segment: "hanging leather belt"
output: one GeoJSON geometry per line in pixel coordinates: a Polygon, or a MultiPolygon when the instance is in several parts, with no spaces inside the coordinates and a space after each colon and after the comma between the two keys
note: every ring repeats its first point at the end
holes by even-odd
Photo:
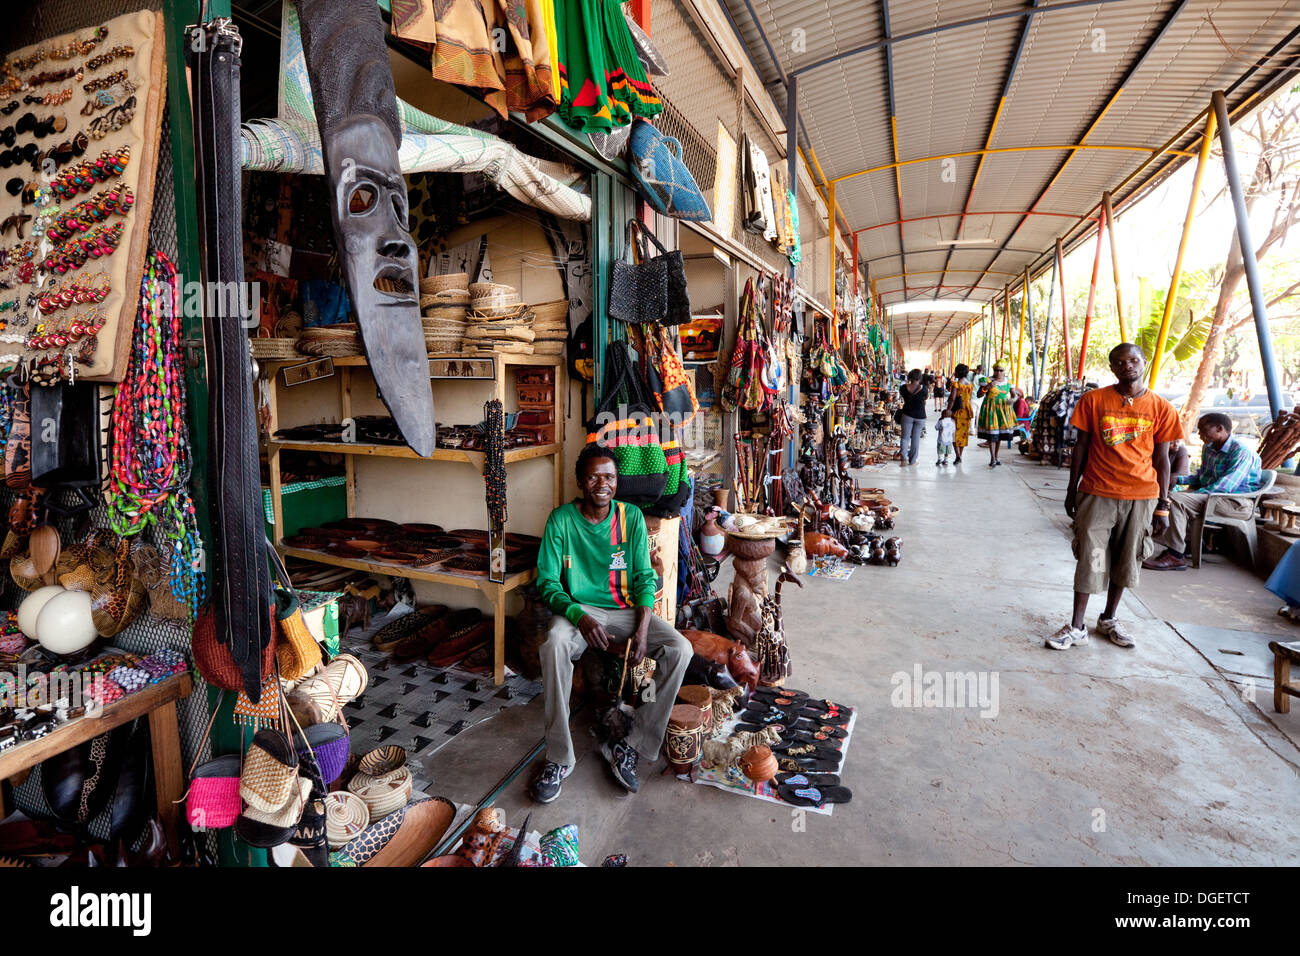
{"type": "Polygon", "coordinates": [[[259,700],[263,676],[260,672],[261,650],[271,642],[271,622],[267,611],[271,588],[266,548],[253,387],[254,376],[248,336],[239,313],[243,297],[239,83],[241,38],[229,19],[220,18],[186,30],[187,61],[191,71],[204,288],[236,293],[206,296],[204,330],[210,392],[209,445],[214,561],[215,622],[218,640],[227,644],[232,659],[242,669],[244,692],[255,702],[259,700]]]}

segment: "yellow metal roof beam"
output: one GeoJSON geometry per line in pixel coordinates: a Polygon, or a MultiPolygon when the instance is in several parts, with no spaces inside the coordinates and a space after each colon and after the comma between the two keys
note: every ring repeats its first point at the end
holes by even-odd
{"type": "Polygon", "coordinates": [[[1151,154],[1153,158],[1162,153],[1180,156],[1195,156],[1191,152],[1130,145],[1080,144],[1046,145],[988,148],[922,157],[883,164],[836,177],[833,181],[840,182],[860,176],[905,166],[972,156],[983,156],[993,154],[1044,151],[1067,151],[1086,150],[1143,152],[1151,154]]]}

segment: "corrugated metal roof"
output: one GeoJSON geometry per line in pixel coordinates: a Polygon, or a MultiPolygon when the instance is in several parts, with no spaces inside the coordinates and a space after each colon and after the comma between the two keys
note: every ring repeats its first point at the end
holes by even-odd
{"type": "MultiPolygon", "coordinates": [[[[1220,42],[1206,17],[1210,16],[1233,48],[1258,57],[1300,26],[1298,0],[1103,0],[1053,11],[1063,0],[1037,0],[1042,12],[1020,17],[1030,0],[752,0],[760,23],[751,20],[744,0],[724,0],[758,64],[771,64],[758,27],[765,29],[786,73],[820,64],[798,78],[800,114],[823,171],[832,179],[894,162],[888,105],[892,81],[900,158],[905,161],[996,148],[1067,146],[1083,141],[1092,146],[1159,147],[1204,109],[1214,89],[1228,89],[1231,109],[1277,78],[1282,64],[1276,57],[1259,69],[1220,42]],[[884,38],[885,3],[889,14],[893,71],[881,48],[826,62],[884,38]]],[[[948,168],[936,160],[902,166],[900,198],[892,167],[839,182],[837,201],[851,228],[861,230],[858,247],[874,278],[902,272],[906,261],[908,297],[957,296],[970,287],[972,298],[988,300],[1030,265],[1047,260],[1057,237],[1079,237],[1082,216],[1150,157],[1149,151],[1054,149],[956,157],[948,168]],[[994,246],[941,247],[940,239],[992,238],[994,246]],[[1022,215],[1030,209],[1062,216],[1022,215]]],[[[937,347],[969,321],[969,315],[901,315],[896,323],[905,348],[937,347]]],[[[1168,166],[1169,157],[1160,157],[1116,198],[1122,200],[1168,166]]],[[[904,299],[902,279],[878,283],[885,304],[904,299]]],[[[1198,138],[1192,132],[1175,148],[1194,151],[1198,138]]],[[[1281,50],[1300,55],[1300,37],[1281,50]]]]}

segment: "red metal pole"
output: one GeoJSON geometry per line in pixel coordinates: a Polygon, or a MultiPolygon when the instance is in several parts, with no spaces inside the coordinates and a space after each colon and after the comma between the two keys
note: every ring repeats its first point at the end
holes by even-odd
{"type": "Polygon", "coordinates": [[[1102,247],[1104,217],[1098,224],[1097,243],[1090,283],[1089,294],[1081,343],[1081,349],[1078,367],[1078,379],[1083,380],[1086,361],[1086,351],[1088,346],[1090,331],[1090,327],[1094,312],[1096,293],[1102,247]]]}
{"type": "Polygon", "coordinates": [[[1057,272],[1060,285],[1062,312],[1062,327],[1065,373],[1064,378],[1067,382],[1072,377],[1071,352],[1069,329],[1068,304],[1066,300],[1064,275],[1063,270],[1063,248],[1061,239],[1057,239],[1056,244],[1057,272]]]}

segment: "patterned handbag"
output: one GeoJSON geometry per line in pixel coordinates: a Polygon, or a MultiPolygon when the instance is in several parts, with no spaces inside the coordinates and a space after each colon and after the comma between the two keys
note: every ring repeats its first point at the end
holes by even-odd
{"type": "Polygon", "coordinates": [[[651,504],[661,497],[668,479],[668,466],[653,417],[654,413],[642,390],[641,377],[632,359],[626,342],[612,342],[607,346],[605,366],[606,374],[605,389],[588,430],[587,444],[597,443],[610,449],[616,460],[618,472],[618,499],[634,504],[651,504]]]}
{"type": "Polygon", "coordinates": [[[637,220],[631,219],[627,222],[625,257],[614,262],[611,278],[608,311],[610,318],[629,323],[658,322],[665,320],[668,312],[668,261],[665,256],[646,260],[637,239],[642,227],[637,220]]]}
{"type": "Polygon", "coordinates": [[[691,221],[703,221],[711,219],[712,213],[692,174],[682,160],[682,147],[677,139],[664,135],[651,123],[638,117],[633,124],[628,147],[628,154],[633,175],[649,203],[660,213],[679,219],[691,221]]]}

